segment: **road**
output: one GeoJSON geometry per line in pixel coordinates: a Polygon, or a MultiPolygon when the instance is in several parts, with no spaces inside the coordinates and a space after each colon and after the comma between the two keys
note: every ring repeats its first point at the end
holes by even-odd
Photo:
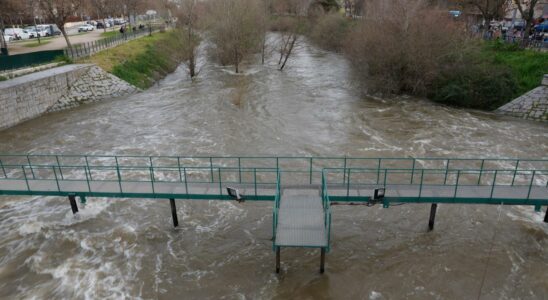
{"type": "MultiPolygon", "coordinates": [[[[53,38],[48,38],[48,43],[37,47],[25,47],[24,45],[31,43],[35,43],[37,40],[35,39],[9,43],[8,47],[10,55],[21,54],[40,51],[51,50],[57,50],[65,48],[67,45],[65,40],[62,36],[58,36],[53,38]]],[[[101,35],[104,31],[101,29],[99,30],[94,30],[94,31],[82,34],[78,34],[76,30],[68,31],[77,33],[72,35],[71,36],[69,32],[69,39],[72,44],[84,43],[85,42],[90,42],[101,39],[101,35]]],[[[111,31],[112,29],[110,28],[106,31],[111,31]]],[[[117,28],[113,29],[117,30],[117,28]]]]}

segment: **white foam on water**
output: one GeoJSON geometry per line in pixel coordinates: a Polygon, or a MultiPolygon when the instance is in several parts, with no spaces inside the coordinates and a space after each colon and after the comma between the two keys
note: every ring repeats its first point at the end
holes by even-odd
{"type": "Polygon", "coordinates": [[[382,299],[383,297],[381,293],[380,292],[372,291],[371,292],[369,296],[369,299],[372,300],[382,299]]]}

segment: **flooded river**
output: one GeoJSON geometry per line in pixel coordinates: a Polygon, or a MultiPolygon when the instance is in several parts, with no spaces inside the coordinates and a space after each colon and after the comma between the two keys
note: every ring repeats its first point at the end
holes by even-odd
{"type": "MultiPolygon", "coordinates": [[[[196,299],[548,299],[548,226],[532,208],[487,206],[439,205],[435,231],[426,232],[430,206],[413,204],[391,207],[333,206],[332,251],[327,255],[326,274],[319,275],[319,249],[282,249],[282,274],[275,275],[272,245],[272,204],[211,201],[178,201],[179,228],[172,229],[168,200],[126,199],[90,199],[77,216],[72,215],[67,199],[55,197],[1,197],[0,202],[0,299],[96,298],[196,299]]],[[[303,43],[282,73],[276,69],[276,57],[264,65],[245,66],[245,75],[235,75],[230,69],[202,60],[200,74],[194,82],[188,80],[183,66],[151,89],[130,97],[81,106],[75,109],[47,115],[0,132],[0,153],[60,153],[164,155],[229,155],[405,157],[503,157],[548,158],[548,125],[481,112],[438,106],[423,100],[410,98],[383,100],[364,97],[353,87],[349,63],[342,57],[303,43]]]]}

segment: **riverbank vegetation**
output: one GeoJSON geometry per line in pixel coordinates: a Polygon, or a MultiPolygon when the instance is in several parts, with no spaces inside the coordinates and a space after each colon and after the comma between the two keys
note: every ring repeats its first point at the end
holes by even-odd
{"type": "Polygon", "coordinates": [[[318,46],[331,50],[342,52],[352,63],[356,76],[366,94],[407,94],[424,97],[443,104],[472,108],[492,110],[498,107],[539,85],[544,73],[548,71],[548,54],[525,49],[497,42],[485,42],[472,37],[467,33],[465,24],[452,20],[447,13],[429,5],[426,1],[378,1],[368,1],[368,7],[361,19],[355,20],[344,18],[340,13],[332,13],[312,19],[307,34],[318,46]]]}
{"type": "Polygon", "coordinates": [[[140,88],[144,89],[150,87],[158,80],[164,77],[175,70],[179,64],[183,59],[180,52],[180,48],[181,33],[177,29],[165,32],[155,33],[151,36],[147,36],[133,40],[113,48],[102,51],[86,60],[88,62],[96,64],[105,70],[130,83],[140,88]]]}

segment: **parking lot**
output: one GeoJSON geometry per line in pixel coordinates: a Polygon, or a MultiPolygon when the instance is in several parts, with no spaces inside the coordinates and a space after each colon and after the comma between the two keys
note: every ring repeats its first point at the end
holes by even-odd
{"type": "MultiPolygon", "coordinates": [[[[66,48],[67,46],[66,42],[62,35],[53,37],[41,38],[44,45],[34,46],[38,40],[34,39],[18,41],[8,43],[9,54],[11,55],[28,53],[32,52],[50,50],[57,50],[66,48]],[[33,46],[29,48],[29,44],[33,44],[33,46]]],[[[88,32],[78,33],[78,26],[74,26],[67,29],[69,35],[69,39],[72,44],[91,42],[98,40],[102,38],[103,29],[98,29],[88,32]]],[[[108,28],[107,31],[119,30],[119,26],[112,28],[108,28]]]]}

